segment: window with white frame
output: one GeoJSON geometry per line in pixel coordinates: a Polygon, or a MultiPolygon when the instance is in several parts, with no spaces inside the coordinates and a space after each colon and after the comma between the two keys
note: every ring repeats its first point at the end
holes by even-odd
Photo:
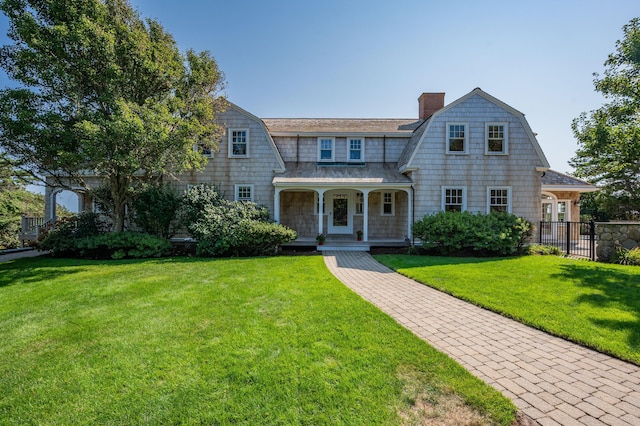
{"type": "Polygon", "coordinates": [[[335,148],[334,150],[335,142],[335,138],[324,138],[320,137],[322,138],[318,138],[318,161],[322,161],[333,162],[335,159],[335,148]]]}
{"type": "Polygon", "coordinates": [[[453,154],[466,154],[468,151],[468,127],[466,123],[447,123],[446,128],[446,152],[453,154]]]}
{"type": "Polygon", "coordinates": [[[570,219],[568,207],[568,201],[558,201],[557,204],[557,220],[561,222],[570,221],[570,219]]]}
{"type": "Polygon", "coordinates": [[[364,211],[364,195],[361,191],[356,193],[355,206],[355,214],[360,215],[362,215],[364,211]]]}
{"type": "Polygon", "coordinates": [[[235,201],[253,201],[253,185],[247,184],[239,184],[235,186],[235,201]]]}
{"type": "Polygon", "coordinates": [[[228,135],[229,141],[229,157],[242,158],[249,156],[249,133],[248,129],[229,129],[228,135]]]}
{"type": "Polygon", "coordinates": [[[348,152],[348,161],[359,162],[364,161],[364,138],[347,138],[348,152]]]}
{"type": "Polygon", "coordinates": [[[487,199],[488,213],[495,212],[511,212],[511,192],[510,188],[506,187],[501,187],[497,188],[488,188],[487,193],[487,199]]]}
{"type": "Polygon", "coordinates": [[[395,198],[393,192],[382,192],[382,208],[381,215],[392,216],[395,214],[395,198]]]}
{"type": "Polygon", "coordinates": [[[466,210],[466,188],[462,187],[442,187],[442,211],[456,211],[461,212],[466,210]]]}
{"type": "Polygon", "coordinates": [[[486,139],[485,150],[486,154],[491,154],[495,155],[502,154],[508,154],[508,125],[505,123],[487,123],[485,131],[486,139]]]}
{"type": "Polygon", "coordinates": [[[205,157],[213,157],[213,151],[211,146],[209,146],[200,143],[194,146],[194,150],[198,152],[205,157]]]}

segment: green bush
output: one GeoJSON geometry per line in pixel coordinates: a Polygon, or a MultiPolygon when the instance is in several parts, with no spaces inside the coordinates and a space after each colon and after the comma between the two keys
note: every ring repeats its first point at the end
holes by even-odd
{"type": "Polygon", "coordinates": [[[182,199],[174,187],[169,184],[162,184],[149,185],[140,191],[132,202],[132,209],[134,213],[134,220],[136,225],[145,232],[152,235],[166,239],[170,238],[175,234],[175,230],[177,226],[177,214],[180,207],[182,199]]]}
{"type": "Polygon", "coordinates": [[[50,250],[53,256],[60,257],[77,257],[77,243],[80,239],[103,234],[107,228],[106,224],[100,219],[100,215],[96,213],[87,212],[83,212],[76,216],[71,216],[60,220],[56,223],[56,227],[45,236],[40,244],[40,249],[45,250],[50,250]]]}
{"type": "Polygon", "coordinates": [[[90,259],[113,259],[162,257],[170,254],[172,248],[171,244],[168,240],[148,234],[132,232],[114,232],[77,239],[76,248],[79,257],[90,259]]]}
{"type": "Polygon", "coordinates": [[[610,260],[612,263],[616,263],[624,265],[629,265],[640,266],[640,246],[629,250],[622,247],[618,247],[610,260]]]}
{"type": "Polygon", "coordinates": [[[556,255],[558,256],[563,254],[562,248],[555,246],[535,244],[532,244],[527,247],[527,253],[531,255],[556,255]]]}
{"type": "Polygon", "coordinates": [[[251,256],[272,255],[276,253],[280,245],[296,239],[297,235],[295,231],[270,221],[267,209],[250,202],[233,202],[223,199],[213,187],[201,185],[187,190],[184,197],[185,201],[182,217],[184,226],[197,241],[196,253],[200,256],[251,256]]]}
{"type": "Polygon", "coordinates": [[[453,255],[470,254],[488,256],[495,256],[512,255],[520,251],[525,243],[531,235],[531,225],[527,220],[508,213],[474,214],[467,212],[440,212],[436,214],[424,217],[413,225],[413,234],[422,241],[422,245],[426,250],[442,255],[453,255]]]}

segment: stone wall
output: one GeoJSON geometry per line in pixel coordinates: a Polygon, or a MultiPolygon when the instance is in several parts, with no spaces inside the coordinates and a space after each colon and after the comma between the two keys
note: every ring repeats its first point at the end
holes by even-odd
{"type": "Polygon", "coordinates": [[[640,223],[636,222],[598,222],[596,225],[596,259],[600,261],[607,261],[615,251],[615,247],[619,246],[630,249],[640,246],[640,223]]]}

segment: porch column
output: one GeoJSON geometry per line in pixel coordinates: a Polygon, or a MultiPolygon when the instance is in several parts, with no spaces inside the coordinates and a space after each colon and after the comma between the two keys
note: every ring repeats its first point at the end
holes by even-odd
{"type": "Polygon", "coordinates": [[[413,195],[412,193],[413,189],[405,191],[407,192],[408,200],[408,209],[407,216],[408,220],[407,227],[407,238],[412,241],[412,233],[413,211],[413,195]]]}
{"type": "Polygon", "coordinates": [[[279,188],[275,188],[274,199],[274,207],[273,214],[275,223],[280,223],[280,192],[283,190],[279,188]]]}
{"type": "Polygon", "coordinates": [[[50,194],[50,203],[49,207],[50,209],[48,213],[48,217],[45,217],[45,220],[49,219],[53,220],[57,220],[56,214],[57,194],[58,194],[63,191],[61,188],[53,188],[50,194]]]}
{"type": "Polygon", "coordinates": [[[324,194],[326,190],[324,189],[317,189],[316,191],[318,194],[318,202],[319,206],[318,211],[318,234],[323,234],[324,232],[323,226],[324,210],[324,205],[323,200],[324,194]]]}
{"type": "Polygon", "coordinates": [[[363,196],[363,241],[368,241],[368,208],[369,210],[368,203],[368,198],[370,190],[362,190],[363,196]]]}

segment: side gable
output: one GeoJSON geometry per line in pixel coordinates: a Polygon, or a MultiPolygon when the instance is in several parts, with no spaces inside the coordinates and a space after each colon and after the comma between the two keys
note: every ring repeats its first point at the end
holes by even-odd
{"type": "MultiPolygon", "coordinates": [[[[479,87],[469,93],[441,109],[436,112],[415,131],[404,152],[399,161],[399,167],[401,172],[409,171],[417,169],[420,165],[416,163],[416,155],[421,148],[434,123],[442,116],[459,107],[463,108],[465,104],[473,97],[478,96],[515,117],[520,123],[537,155],[537,163],[535,167],[540,170],[544,170],[550,167],[548,162],[535,136],[523,114],[505,103],[481,90],[479,87]]],[[[487,114],[486,120],[492,120],[491,114],[487,114]]],[[[462,115],[468,114],[463,111],[462,115]]]]}
{"type": "MultiPolygon", "coordinates": [[[[266,137],[268,143],[276,158],[280,168],[278,168],[273,171],[277,172],[285,172],[285,165],[281,155],[271,135],[264,122],[259,118],[238,106],[228,101],[228,106],[232,109],[244,116],[253,121],[259,126],[266,137]]],[[[224,123],[224,113],[222,113],[222,120],[224,123]]],[[[227,143],[224,140],[223,143],[227,143]]]]}

